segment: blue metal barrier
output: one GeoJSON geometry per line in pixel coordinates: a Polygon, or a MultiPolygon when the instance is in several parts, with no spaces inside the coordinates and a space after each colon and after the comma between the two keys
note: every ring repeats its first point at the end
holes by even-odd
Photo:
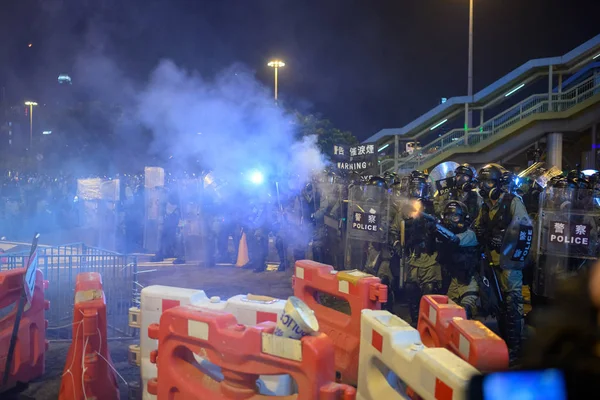
{"type": "MultiPolygon", "coordinates": [[[[43,272],[44,278],[50,282],[45,296],[50,302],[50,309],[46,314],[49,324],[47,335],[49,339],[71,339],[74,301],[75,282],[77,274],[84,272],[97,272],[101,274],[107,307],[108,329],[108,338],[129,337],[134,335],[133,330],[128,327],[128,318],[129,308],[139,303],[139,293],[137,279],[137,257],[125,255],[93,247],[87,246],[82,243],[76,243],[52,247],[38,248],[39,269],[43,272]]],[[[28,252],[0,253],[0,271],[25,267],[29,256],[28,252]]]]}

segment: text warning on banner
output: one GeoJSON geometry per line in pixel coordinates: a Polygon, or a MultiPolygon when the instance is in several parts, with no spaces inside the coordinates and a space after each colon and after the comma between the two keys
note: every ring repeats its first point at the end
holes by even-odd
{"type": "Polygon", "coordinates": [[[554,243],[558,243],[570,245],[581,245],[586,246],[590,244],[590,236],[591,226],[586,224],[571,224],[559,221],[551,221],[549,242],[554,243]]]}
{"type": "Polygon", "coordinates": [[[378,215],[373,213],[354,212],[352,224],[352,228],[357,230],[375,232],[378,230],[378,215]]]}

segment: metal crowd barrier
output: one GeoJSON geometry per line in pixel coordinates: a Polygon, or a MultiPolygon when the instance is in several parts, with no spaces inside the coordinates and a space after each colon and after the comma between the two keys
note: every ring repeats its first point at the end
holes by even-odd
{"type": "MultiPolygon", "coordinates": [[[[47,336],[50,340],[72,339],[72,329],[75,283],[76,275],[82,272],[97,272],[101,274],[107,304],[108,332],[108,339],[134,337],[134,332],[128,325],[128,309],[138,302],[139,296],[139,286],[137,282],[137,257],[126,255],[94,247],[87,246],[82,243],[76,243],[46,248],[38,248],[38,257],[39,267],[44,275],[44,279],[49,281],[49,286],[46,292],[46,299],[50,301],[50,310],[45,314],[49,324],[47,336]]],[[[29,256],[29,251],[0,254],[0,271],[25,267],[29,256]]]]}

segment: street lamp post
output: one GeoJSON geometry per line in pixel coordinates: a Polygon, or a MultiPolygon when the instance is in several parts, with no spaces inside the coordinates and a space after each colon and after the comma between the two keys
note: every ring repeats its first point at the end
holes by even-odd
{"type": "MultiPolygon", "coordinates": [[[[469,21],[468,60],[468,92],[469,102],[472,101],[473,91],[473,16],[474,0],[469,0],[469,21]]],[[[472,111],[469,111],[468,101],[465,105],[465,128],[468,129],[472,127],[472,111]]]]}
{"type": "Polygon", "coordinates": [[[284,67],[285,65],[286,64],[282,61],[278,60],[273,60],[268,63],[268,66],[274,68],[274,96],[276,102],[278,99],[278,69],[284,67]]]}
{"type": "Polygon", "coordinates": [[[25,101],[25,105],[29,106],[30,127],[30,147],[29,145],[30,152],[32,151],[33,135],[33,119],[32,115],[33,111],[33,107],[38,105],[38,103],[30,101],[25,101]]]}

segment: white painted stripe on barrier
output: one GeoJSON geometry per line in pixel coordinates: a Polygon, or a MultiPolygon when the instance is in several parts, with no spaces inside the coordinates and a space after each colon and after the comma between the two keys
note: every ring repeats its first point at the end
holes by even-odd
{"type": "Polygon", "coordinates": [[[205,322],[190,320],[188,320],[188,336],[194,337],[205,341],[209,341],[209,325],[205,322]]]}
{"type": "Polygon", "coordinates": [[[403,389],[404,385],[396,386],[391,384],[382,375],[381,368],[383,364],[393,372],[403,384],[408,385],[424,400],[457,400],[466,398],[466,393],[469,381],[478,371],[466,362],[445,348],[427,348],[420,342],[419,332],[401,319],[385,311],[361,310],[361,335],[357,400],[399,400],[409,398],[403,389]],[[381,336],[381,340],[376,337],[376,333],[381,336]]]}
{"type": "Polygon", "coordinates": [[[470,342],[466,339],[464,335],[460,334],[459,335],[459,350],[462,355],[468,360],[469,359],[470,351],[470,342]]]}
{"type": "Polygon", "coordinates": [[[304,268],[300,267],[296,267],[296,277],[300,279],[304,279],[304,268]]]}
{"type": "Polygon", "coordinates": [[[339,292],[347,294],[349,294],[349,282],[347,281],[339,281],[338,284],[338,288],[339,292]]]}
{"type": "Polygon", "coordinates": [[[155,311],[162,312],[162,298],[157,296],[149,296],[144,299],[145,301],[142,302],[142,309],[146,311],[155,311]]]}
{"type": "Polygon", "coordinates": [[[426,391],[428,393],[434,394],[436,385],[436,376],[429,370],[425,368],[421,368],[418,377],[419,375],[420,382],[422,386],[426,391]]]}
{"type": "Polygon", "coordinates": [[[297,361],[302,361],[302,344],[300,340],[293,339],[277,336],[267,333],[262,333],[262,352],[266,354],[297,361]]]}
{"type": "Polygon", "coordinates": [[[429,311],[429,317],[428,315],[429,320],[433,323],[434,326],[436,326],[437,312],[435,308],[431,305],[430,304],[429,311]]]}

